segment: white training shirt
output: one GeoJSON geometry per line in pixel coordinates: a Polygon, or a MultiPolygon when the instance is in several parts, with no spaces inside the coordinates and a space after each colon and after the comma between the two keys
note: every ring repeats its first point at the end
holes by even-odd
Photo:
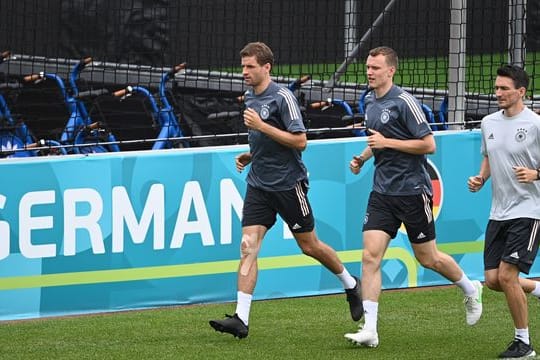
{"type": "Polygon", "coordinates": [[[538,169],[540,165],[540,116],[526,107],[522,112],[515,116],[507,117],[502,110],[484,117],[481,124],[482,138],[481,152],[484,156],[488,156],[491,176],[492,196],[490,219],[495,220],[505,220],[519,218],[527,218],[540,219],[540,180],[532,183],[519,183],[513,171],[513,166],[522,166],[532,169],[538,169]]]}

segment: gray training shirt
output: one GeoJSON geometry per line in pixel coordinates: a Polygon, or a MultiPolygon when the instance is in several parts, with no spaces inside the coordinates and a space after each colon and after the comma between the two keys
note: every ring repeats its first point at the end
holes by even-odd
{"type": "MultiPolygon", "coordinates": [[[[391,89],[382,98],[376,98],[375,92],[371,92],[365,97],[366,119],[366,124],[369,129],[373,129],[381,133],[384,137],[403,140],[412,139],[420,139],[432,133],[418,99],[394,84],[391,89]]],[[[373,149],[376,167],[374,177],[373,191],[386,195],[399,196],[417,195],[425,192],[431,195],[432,191],[431,181],[427,170],[427,155],[415,155],[392,149],[373,149]]]]}
{"type": "Polygon", "coordinates": [[[492,201],[490,219],[495,220],[506,220],[518,218],[527,218],[540,219],[540,180],[532,183],[519,183],[514,175],[513,166],[521,166],[537,170],[540,166],[540,117],[528,108],[524,108],[522,112],[513,117],[506,117],[502,110],[484,117],[481,124],[482,138],[481,152],[484,156],[488,156],[492,184],[492,201]]]}
{"type": "MultiPolygon", "coordinates": [[[[301,158],[301,151],[284,146],[259,131],[248,129],[248,140],[252,157],[251,167],[247,177],[247,183],[256,188],[266,191],[281,191],[293,189],[298,181],[307,179],[307,170],[301,158]]],[[[296,98],[290,90],[273,82],[260,95],[255,95],[251,88],[245,92],[245,102],[246,108],[252,108],[257,112],[263,121],[279,129],[293,133],[306,132],[303,122],[302,115],[296,98]]]]}

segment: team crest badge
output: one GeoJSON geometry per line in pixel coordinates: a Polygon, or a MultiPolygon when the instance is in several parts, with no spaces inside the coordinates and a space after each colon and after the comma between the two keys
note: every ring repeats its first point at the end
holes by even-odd
{"type": "Polygon", "coordinates": [[[381,123],[386,124],[390,119],[390,113],[391,113],[389,109],[385,109],[381,111],[380,119],[381,123]]]}
{"type": "Polygon", "coordinates": [[[517,142],[521,142],[525,140],[527,136],[527,130],[522,128],[518,128],[517,131],[516,136],[515,134],[515,139],[517,142]]]}
{"type": "Polygon", "coordinates": [[[261,108],[259,116],[264,120],[266,120],[268,119],[270,115],[269,106],[267,105],[263,105],[261,108]]]}

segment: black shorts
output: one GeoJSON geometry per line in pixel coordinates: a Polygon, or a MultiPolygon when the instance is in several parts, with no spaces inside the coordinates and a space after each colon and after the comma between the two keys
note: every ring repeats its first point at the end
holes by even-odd
{"type": "Polygon", "coordinates": [[[296,184],[294,188],[290,190],[271,192],[262,190],[252,187],[248,183],[243,207],[242,226],[262,225],[269,229],[273,226],[276,221],[276,216],[278,213],[287,224],[292,233],[298,233],[309,232],[314,229],[314,219],[309,201],[307,197],[308,187],[307,182],[301,181],[296,184]]]}
{"type": "Polygon", "coordinates": [[[499,221],[493,220],[489,220],[486,231],[484,250],[484,266],[485,270],[489,270],[498,268],[501,261],[516,265],[521,272],[528,274],[536,256],[539,244],[539,234],[540,220],[528,218],[518,218],[515,219],[499,221]]]}
{"type": "Polygon", "coordinates": [[[423,243],[435,239],[435,228],[433,214],[432,210],[433,204],[432,196],[425,193],[407,196],[395,196],[385,195],[372,191],[369,198],[363,227],[363,231],[372,230],[380,230],[386,232],[393,239],[396,235],[398,230],[403,222],[407,232],[410,243],[423,243]]]}

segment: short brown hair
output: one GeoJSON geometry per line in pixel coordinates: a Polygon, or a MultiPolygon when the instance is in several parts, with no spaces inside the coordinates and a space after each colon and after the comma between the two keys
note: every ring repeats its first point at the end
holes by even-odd
{"type": "Polygon", "coordinates": [[[265,43],[261,42],[251,42],[246,45],[240,52],[240,57],[249,57],[254,56],[258,64],[262,66],[268,63],[273,67],[274,60],[274,56],[272,51],[265,43]]]}
{"type": "Polygon", "coordinates": [[[506,77],[511,78],[513,82],[516,89],[523,87],[527,89],[529,85],[529,76],[522,67],[516,65],[510,64],[502,66],[496,71],[498,76],[506,77]]]}
{"type": "Polygon", "coordinates": [[[388,65],[393,67],[398,68],[398,56],[396,52],[396,51],[389,47],[385,46],[382,46],[371,49],[368,54],[371,56],[376,56],[381,55],[385,56],[385,60],[388,65]]]}

